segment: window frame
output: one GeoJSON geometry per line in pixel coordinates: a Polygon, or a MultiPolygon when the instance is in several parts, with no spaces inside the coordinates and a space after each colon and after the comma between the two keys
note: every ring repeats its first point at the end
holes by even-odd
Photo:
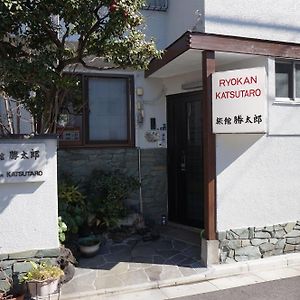
{"type": "Polygon", "coordinates": [[[146,0],[144,5],[142,7],[143,10],[161,11],[163,11],[164,12],[168,10],[168,0],[164,0],[164,5],[160,5],[156,3],[152,4],[150,0],[149,2],[146,0]]]}
{"type": "Polygon", "coordinates": [[[81,139],[80,143],[72,143],[60,142],[60,147],[63,148],[112,148],[116,147],[125,148],[131,148],[135,147],[135,109],[134,102],[135,104],[134,93],[134,76],[126,74],[110,74],[88,73],[79,74],[82,81],[82,94],[83,102],[81,126],[81,139]],[[89,140],[89,99],[88,82],[90,78],[101,78],[118,79],[118,78],[126,80],[127,110],[127,139],[122,141],[118,140],[108,140],[102,141],[98,140],[89,140]]]}
{"type": "MultiPolygon", "coordinates": [[[[296,83],[297,85],[296,78],[296,65],[300,66],[300,61],[298,60],[277,59],[276,59],[275,62],[275,103],[297,104],[299,105],[300,103],[300,97],[297,97],[296,90],[296,83]],[[276,95],[276,64],[284,64],[291,65],[292,69],[292,77],[290,81],[289,79],[288,85],[289,83],[288,89],[292,88],[291,89],[292,93],[291,97],[280,97],[276,95]],[[291,83],[292,87],[289,87],[291,83]]],[[[300,81],[299,84],[300,86],[300,81]]]]}

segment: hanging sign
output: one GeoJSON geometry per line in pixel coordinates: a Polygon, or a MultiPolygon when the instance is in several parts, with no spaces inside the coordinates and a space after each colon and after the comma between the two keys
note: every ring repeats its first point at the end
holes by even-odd
{"type": "Polygon", "coordinates": [[[28,182],[38,182],[45,181],[45,171],[46,159],[45,144],[0,144],[0,183],[28,182]]]}
{"type": "Polygon", "coordinates": [[[221,72],[217,72],[212,75],[212,111],[213,133],[261,133],[265,132],[266,122],[265,112],[267,100],[266,85],[266,74],[264,68],[253,68],[249,69],[244,69],[221,72]]]}

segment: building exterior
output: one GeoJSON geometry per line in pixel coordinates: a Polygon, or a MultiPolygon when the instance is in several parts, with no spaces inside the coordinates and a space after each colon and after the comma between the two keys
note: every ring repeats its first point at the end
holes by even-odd
{"type": "Polygon", "coordinates": [[[104,70],[99,72],[81,69],[82,92],[88,104],[88,109],[71,117],[63,132],[58,156],[59,172],[71,171],[79,178],[85,177],[95,168],[120,170],[130,175],[142,176],[142,193],[131,198],[129,204],[136,212],[141,209],[146,219],[158,223],[163,215],[167,215],[170,221],[181,224],[205,229],[206,241],[203,245],[203,258],[207,263],[220,262],[232,262],[298,251],[300,246],[300,205],[297,196],[300,192],[299,178],[300,162],[297,152],[300,145],[300,126],[298,120],[300,105],[300,66],[297,62],[300,58],[300,3],[290,0],[281,3],[268,0],[261,1],[205,0],[162,0],[149,2],[143,11],[147,26],[147,35],[155,37],[159,48],[166,49],[161,60],[153,60],[145,73],[132,70],[104,70]],[[215,103],[239,102],[240,97],[245,100],[230,118],[232,125],[241,125],[234,129],[216,125],[225,125],[225,116],[216,117],[215,103]],[[241,97],[229,92],[246,90],[241,97]],[[249,116],[244,104],[254,112],[249,116]],[[259,95],[249,90],[260,91],[259,95]]]}

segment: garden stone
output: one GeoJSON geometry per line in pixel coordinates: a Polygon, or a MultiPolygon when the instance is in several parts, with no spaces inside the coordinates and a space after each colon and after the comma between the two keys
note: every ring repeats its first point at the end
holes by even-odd
{"type": "Polygon", "coordinates": [[[10,283],[6,280],[0,280],[0,290],[3,291],[8,291],[10,288],[10,283]]]}
{"type": "Polygon", "coordinates": [[[251,241],[249,240],[242,240],[241,243],[242,241],[242,245],[240,246],[244,247],[251,246],[251,241]]]}
{"type": "Polygon", "coordinates": [[[264,243],[268,242],[268,239],[253,239],[252,238],[251,243],[253,246],[258,246],[264,243]]]}
{"type": "Polygon", "coordinates": [[[286,237],[287,238],[291,238],[300,237],[300,231],[298,230],[293,230],[287,234],[286,237]]]}
{"type": "Polygon", "coordinates": [[[32,269],[32,264],[29,262],[18,262],[13,265],[13,269],[14,273],[23,273],[27,272],[32,269]]]}
{"type": "Polygon", "coordinates": [[[285,228],[286,233],[287,233],[291,232],[294,228],[294,227],[296,224],[296,222],[291,222],[293,223],[289,223],[285,226],[284,230],[285,228]]]}
{"type": "Polygon", "coordinates": [[[287,238],[286,241],[287,244],[297,245],[300,244],[300,237],[295,237],[297,238],[287,238]]]}
{"type": "Polygon", "coordinates": [[[240,248],[242,244],[241,240],[230,240],[228,243],[228,247],[231,249],[235,249],[240,248]]]}
{"type": "Polygon", "coordinates": [[[285,230],[281,229],[281,230],[276,231],[274,235],[275,238],[281,238],[285,236],[286,234],[285,230]]]}
{"type": "Polygon", "coordinates": [[[263,238],[261,239],[270,238],[271,236],[271,234],[269,232],[265,231],[266,232],[261,231],[260,232],[256,232],[255,234],[255,238],[263,238]]]}
{"type": "Polygon", "coordinates": [[[259,247],[261,251],[262,252],[266,252],[271,251],[275,249],[275,245],[274,245],[270,243],[263,243],[265,244],[261,244],[259,247]]]}
{"type": "Polygon", "coordinates": [[[242,239],[248,239],[249,237],[249,230],[247,229],[233,229],[235,230],[231,230],[236,234],[242,239]]]}
{"type": "Polygon", "coordinates": [[[255,258],[260,258],[261,256],[261,254],[258,247],[251,246],[247,246],[249,247],[241,248],[237,249],[235,252],[235,259],[238,256],[246,256],[250,258],[248,259],[255,258]]]}
{"type": "Polygon", "coordinates": [[[275,245],[278,241],[278,239],[272,238],[271,238],[269,242],[270,242],[270,243],[275,245]]]}
{"type": "Polygon", "coordinates": [[[0,261],[0,269],[6,269],[10,267],[12,267],[12,265],[17,261],[13,260],[6,260],[4,261],[0,261]]]}
{"type": "Polygon", "coordinates": [[[281,249],[276,249],[272,251],[272,255],[279,255],[283,254],[283,248],[281,249]]]}
{"type": "Polygon", "coordinates": [[[274,227],[272,226],[266,226],[268,227],[264,227],[263,231],[266,231],[272,233],[274,231],[274,227]]]}
{"type": "Polygon", "coordinates": [[[274,225],[274,230],[277,231],[283,230],[283,226],[280,224],[276,225],[274,225]]]}
{"type": "Polygon", "coordinates": [[[235,256],[235,261],[237,261],[237,262],[250,260],[251,258],[247,256],[235,256]]]}
{"type": "Polygon", "coordinates": [[[283,249],[286,243],[286,241],[287,240],[283,239],[281,240],[280,240],[276,243],[275,248],[276,249],[283,249]]]}
{"type": "Polygon", "coordinates": [[[226,236],[227,239],[230,240],[239,239],[239,237],[236,233],[231,230],[229,231],[227,231],[226,236]]]}
{"type": "Polygon", "coordinates": [[[286,253],[287,252],[293,252],[295,250],[295,246],[294,245],[286,244],[284,248],[284,252],[286,253]]]}

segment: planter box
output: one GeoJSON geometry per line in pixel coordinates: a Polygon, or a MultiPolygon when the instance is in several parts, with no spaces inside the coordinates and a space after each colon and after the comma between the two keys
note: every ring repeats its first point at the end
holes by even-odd
{"type": "Polygon", "coordinates": [[[58,292],[58,289],[59,279],[54,279],[56,280],[51,279],[53,280],[37,281],[29,281],[27,282],[29,291],[31,296],[34,297],[40,296],[41,297],[50,295],[58,292]]]}

